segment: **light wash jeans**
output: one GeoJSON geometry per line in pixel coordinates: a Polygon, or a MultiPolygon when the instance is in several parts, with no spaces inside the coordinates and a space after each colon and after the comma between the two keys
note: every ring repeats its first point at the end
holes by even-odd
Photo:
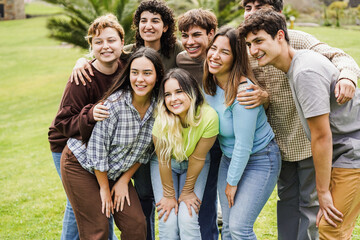
{"type": "Polygon", "coordinates": [[[218,187],[223,220],[223,225],[221,235],[223,240],[232,240],[239,239],[243,240],[252,239],[257,239],[253,230],[253,226],[255,221],[274,189],[281,169],[281,158],[278,146],[273,139],[265,148],[258,152],[251,155],[243,174],[237,186],[234,204],[230,209],[229,207],[227,198],[225,194],[226,183],[227,174],[231,159],[223,155],[219,168],[218,187]]]}
{"type": "MultiPolygon", "coordinates": [[[[63,220],[63,225],[62,229],[61,240],[79,240],[79,235],[75,217],[73,210],[69,201],[67,197],[67,201],[63,220]]],[[[56,170],[61,180],[60,166],[61,152],[52,152],[52,155],[56,170]]],[[[109,217],[109,240],[117,240],[117,238],[114,232],[113,219],[112,215],[110,219],[109,217]]]]}
{"type": "MultiPolygon", "coordinates": [[[[164,216],[159,221],[159,236],[160,240],[177,240],[181,239],[190,240],[201,240],[201,234],[198,219],[198,215],[193,208],[192,211],[192,218],[189,214],[185,203],[181,202],[179,206],[177,217],[173,208],[166,222],[163,221],[164,216]]],[[[184,161],[179,163],[172,159],[171,162],[172,174],[176,198],[177,200],[185,183],[188,165],[188,161],[184,161]]],[[[151,176],[154,194],[156,203],[157,203],[163,198],[163,191],[159,169],[158,158],[154,155],[150,162],[151,176]]],[[[208,154],[206,158],[205,163],[198,177],[194,187],[194,192],[199,199],[202,200],[210,165],[210,154],[208,154]]]]}

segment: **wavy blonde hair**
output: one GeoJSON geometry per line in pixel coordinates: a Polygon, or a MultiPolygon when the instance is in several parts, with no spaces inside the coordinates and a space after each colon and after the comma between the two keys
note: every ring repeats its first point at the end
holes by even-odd
{"type": "Polygon", "coordinates": [[[160,153],[159,160],[162,164],[167,164],[173,156],[173,158],[180,162],[187,159],[186,153],[188,146],[184,146],[184,139],[182,135],[184,127],[180,120],[179,116],[173,113],[166,107],[165,100],[165,91],[164,86],[167,80],[172,79],[176,79],[178,82],[180,87],[190,99],[190,105],[185,120],[186,127],[190,128],[187,138],[190,138],[191,131],[194,127],[198,126],[201,121],[202,113],[202,109],[201,107],[205,102],[204,96],[197,82],[186,70],[177,68],[178,69],[171,69],[166,75],[160,85],[157,108],[155,113],[157,117],[161,119],[161,124],[157,138],[155,149],[160,153]]]}

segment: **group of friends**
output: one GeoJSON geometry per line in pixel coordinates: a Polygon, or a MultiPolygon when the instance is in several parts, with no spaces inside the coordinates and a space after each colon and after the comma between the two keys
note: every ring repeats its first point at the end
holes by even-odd
{"type": "Polygon", "coordinates": [[[225,26],[218,29],[216,16],[209,10],[193,9],[177,17],[178,30],[181,34],[181,44],[176,38],[176,22],[173,12],[162,0],[142,1],[134,14],[133,25],[136,32],[135,43],[124,46],[124,31],[114,15],[110,14],[98,18],[89,26],[87,38],[93,59],[89,61],[82,58],[78,60],[66,85],[59,109],[49,131],[49,140],[54,162],[67,196],[61,239],[115,239],[113,221],[118,227],[124,240],[155,240],[154,213],[157,208],[159,223],[159,239],[171,239],[217,240],[219,236],[217,220],[217,200],[219,196],[223,222],[221,239],[257,239],[252,226],[277,184],[278,189],[277,216],[278,238],[286,240],[325,239],[350,239],[360,211],[360,94],[357,84],[360,70],[355,61],[341,50],[333,48],[304,32],[287,29],[285,20],[281,13],[283,6],[282,0],[244,0],[245,20],[237,29],[225,26]]]}

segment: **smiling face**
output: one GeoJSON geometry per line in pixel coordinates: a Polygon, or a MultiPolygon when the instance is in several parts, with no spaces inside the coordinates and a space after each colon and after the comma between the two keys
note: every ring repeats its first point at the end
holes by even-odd
{"type": "Polygon", "coordinates": [[[182,122],[186,122],[185,121],[186,116],[191,104],[191,101],[189,97],[183,90],[180,86],[178,81],[174,78],[170,78],[165,82],[164,86],[165,104],[168,110],[176,115],[178,115],[182,121],[182,122]]]}
{"type": "Polygon", "coordinates": [[[148,58],[144,57],[140,57],[133,60],[130,67],[130,81],[134,94],[135,94],[141,97],[150,97],[153,89],[156,83],[157,77],[155,68],[153,64],[148,58]]]}
{"type": "Polygon", "coordinates": [[[160,43],[160,39],[163,33],[167,31],[168,27],[164,26],[164,22],[163,22],[160,14],[156,13],[152,13],[148,11],[145,11],[141,13],[140,17],[139,28],[139,32],[142,39],[146,42],[155,42],[159,41],[160,43]]]}
{"type": "Polygon", "coordinates": [[[261,9],[271,9],[272,7],[271,5],[267,4],[260,3],[257,1],[253,1],[255,2],[249,2],[243,7],[245,8],[244,17],[246,19],[252,14],[257,11],[261,9]]]}
{"type": "Polygon", "coordinates": [[[218,78],[222,76],[230,73],[233,63],[234,58],[232,52],[230,44],[228,37],[219,35],[215,40],[212,45],[209,49],[207,55],[207,63],[209,68],[209,72],[218,78]]]}
{"type": "Polygon", "coordinates": [[[117,61],[121,54],[123,47],[124,44],[118,33],[114,28],[108,27],[104,29],[103,29],[99,35],[93,37],[91,43],[93,51],[94,57],[102,64],[111,64],[117,61]]]}
{"type": "Polygon", "coordinates": [[[278,40],[279,38],[279,34],[281,35],[280,31],[274,38],[264,30],[260,30],[255,34],[249,31],[246,38],[246,43],[249,48],[250,53],[258,62],[259,66],[274,65],[278,62],[278,58],[281,54],[281,45],[278,40]]]}
{"type": "Polygon", "coordinates": [[[206,55],[206,50],[210,42],[214,35],[214,30],[212,29],[208,34],[205,29],[198,26],[193,26],[187,31],[182,31],[181,36],[181,38],[182,44],[187,52],[191,58],[202,58],[204,59],[206,55]]]}

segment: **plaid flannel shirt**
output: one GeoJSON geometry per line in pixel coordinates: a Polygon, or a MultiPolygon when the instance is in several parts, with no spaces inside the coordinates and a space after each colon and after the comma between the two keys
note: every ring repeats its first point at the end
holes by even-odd
{"type": "Polygon", "coordinates": [[[130,91],[124,91],[120,90],[110,96],[104,105],[109,107],[110,117],[102,121],[96,123],[89,141],[87,147],[78,140],[71,138],[68,141],[68,146],[84,169],[88,170],[89,172],[94,173],[94,169],[102,172],[107,171],[108,178],[115,181],[122,173],[127,171],[135,163],[140,163],[144,164],[148,162],[153,151],[152,134],[152,128],[154,123],[153,112],[156,103],[155,98],[151,98],[151,104],[142,120],[139,114],[132,104],[132,97],[130,91]]]}
{"type": "MultiPolygon", "coordinates": [[[[250,62],[256,78],[264,89],[268,92],[270,101],[269,107],[267,111],[268,120],[275,134],[275,138],[279,146],[283,161],[299,161],[307,158],[311,156],[311,145],[304,132],[297,112],[288,80],[286,74],[272,66],[259,67],[257,62],[254,58],[250,56],[250,62]]],[[[357,84],[357,80],[360,75],[360,69],[354,60],[340,49],[333,48],[315,38],[311,35],[301,31],[289,30],[290,45],[295,49],[310,49],[320,53],[330,59],[335,66],[340,70],[340,75],[339,79],[344,78],[348,78],[357,84]]]]}

